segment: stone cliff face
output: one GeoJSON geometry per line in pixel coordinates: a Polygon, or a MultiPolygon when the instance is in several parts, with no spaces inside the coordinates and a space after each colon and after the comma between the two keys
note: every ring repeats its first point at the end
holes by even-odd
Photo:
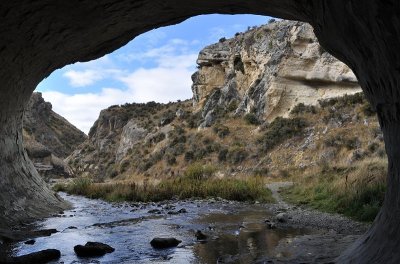
{"type": "Polygon", "coordinates": [[[222,106],[226,108],[234,109],[237,115],[253,113],[261,120],[271,121],[278,116],[286,117],[296,104],[316,105],[319,100],[360,92],[361,90],[353,73],[347,66],[330,55],[320,46],[309,24],[298,22],[280,21],[271,23],[260,27],[256,27],[244,33],[237,33],[235,37],[231,39],[222,38],[218,43],[208,46],[200,52],[197,62],[200,69],[192,76],[193,82],[192,90],[195,110],[200,111],[206,120],[203,126],[210,125],[207,120],[212,120],[217,108],[222,106]]]}
{"type": "MultiPolygon", "coordinates": [[[[176,104],[162,104],[151,102],[146,104],[127,104],[120,106],[112,106],[101,111],[99,117],[92,127],[89,133],[89,138],[66,159],[76,174],[83,176],[89,176],[97,180],[102,180],[112,178],[125,171],[126,167],[126,157],[132,155],[132,149],[146,140],[151,140],[153,135],[158,135],[160,130],[165,130],[165,126],[175,117],[175,112],[168,108],[172,107],[176,111],[176,104]]],[[[139,159],[144,157],[138,157],[139,159]]]]}
{"type": "Polygon", "coordinates": [[[24,146],[30,158],[34,163],[35,167],[44,178],[48,179],[52,177],[68,176],[72,176],[72,172],[68,165],[63,160],[77,147],[86,140],[87,136],[81,131],[68,122],[67,120],[53,111],[51,103],[45,102],[40,93],[33,93],[25,110],[24,117],[24,128],[23,132],[24,140],[24,146]]]}
{"type": "Polygon", "coordinates": [[[25,111],[24,118],[24,129],[29,136],[33,139],[47,147],[54,154],[61,158],[65,158],[84,141],[88,138],[85,134],[70,123],[64,118],[53,111],[51,103],[45,101],[42,97],[42,93],[33,93],[25,111]]]}

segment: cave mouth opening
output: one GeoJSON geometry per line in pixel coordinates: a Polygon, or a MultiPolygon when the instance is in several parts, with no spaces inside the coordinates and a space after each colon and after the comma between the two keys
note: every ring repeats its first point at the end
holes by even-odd
{"type": "Polygon", "coordinates": [[[257,1],[236,0],[228,5],[223,1],[206,2],[202,1],[189,2],[181,0],[167,2],[157,1],[138,2],[125,1],[113,2],[106,1],[96,2],[69,1],[52,5],[45,1],[33,4],[4,2],[1,6],[5,23],[1,28],[3,35],[0,51],[5,67],[1,70],[2,85],[0,101],[0,120],[3,125],[0,129],[0,171],[2,171],[0,197],[2,203],[1,220],[7,223],[46,215],[51,211],[59,210],[63,205],[43,184],[23,150],[22,143],[22,112],[36,85],[53,71],[65,65],[78,61],[87,61],[100,57],[125,44],[136,36],[155,27],[177,23],[198,14],[223,13],[231,14],[240,13],[249,13],[267,15],[308,22],[312,25],[318,38],[325,49],[345,63],[354,71],[366,96],[377,112],[382,130],[389,162],[386,194],[384,204],[371,229],[339,258],[338,262],[349,263],[399,263],[400,255],[397,250],[400,244],[399,211],[399,159],[398,146],[400,146],[398,117],[400,108],[398,102],[400,77],[398,73],[400,54],[394,52],[400,44],[398,37],[400,6],[392,1],[377,2],[373,0],[361,2],[344,0],[336,1],[314,1],[272,0],[265,4],[261,4],[257,1]]]}
{"type": "MultiPolygon", "coordinates": [[[[305,173],[308,161],[316,152],[310,149],[303,160],[294,160],[286,154],[290,152],[296,153],[301,144],[291,148],[278,150],[268,160],[269,149],[285,143],[289,144],[292,136],[297,136],[313,126],[303,124],[303,120],[314,122],[315,116],[300,116],[305,113],[323,112],[325,127],[313,128],[313,134],[324,133],[334,116],[325,115],[329,111],[326,106],[334,108],[346,103],[335,101],[334,97],[348,93],[352,94],[360,92],[356,79],[349,69],[329,55],[319,46],[310,26],[295,22],[278,22],[271,20],[262,27],[246,27],[250,33],[236,32],[234,41],[218,35],[213,48],[202,50],[197,71],[191,81],[182,85],[186,91],[192,85],[193,101],[170,102],[164,105],[153,102],[149,103],[103,102],[101,96],[115,96],[123,100],[129,99],[128,93],[106,90],[108,92],[95,97],[91,95],[71,95],[69,100],[62,99],[65,108],[77,97],[83,102],[81,109],[89,109],[92,103],[99,108],[98,102],[105,103],[107,108],[88,133],[92,142],[79,147],[79,155],[67,158],[67,162],[76,174],[92,177],[96,183],[112,178],[116,181],[127,180],[134,186],[145,184],[158,184],[150,178],[173,178],[192,170],[194,177],[208,177],[213,174],[223,178],[230,174],[246,179],[250,176],[286,181],[289,176],[296,173],[305,173]],[[150,133],[151,140],[138,148],[136,142],[129,142],[129,134],[150,133]],[[269,119],[264,116],[265,98],[274,96],[275,91],[280,95],[275,98],[282,104],[269,107],[269,119]],[[276,78],[269,82],[276,84],[277,89],[266,83],[263,75],[266,70],[261,62],[268,65],[268,76],[276,78]],[[127,147],[118,142],[106,141],[113,134],[123,135],[127,147]],[[274,127],[290,131],[282,137],[274,133],[274,127]],[[331,73],[331,65],[321,66],[326,61],[333,61],[338,73],[331,73]],[[160,142],[166,146],[162,153],[154,153],[160,142]],[[266,58],[258,58],[257,51],[265,48],[266,58]],[[259,140],[273,135],[279,143],[275,144],[270,140],[259,140]],[[133,167],[139,168],[140,175],[132,177],[126,175],[139,173],[133,167]],[[211,132],[197,133],[197,127],[211,132]],[[148,112],[151,116],[131,114],[148,112]],[[276,29],[275,23],[280,23],[283,29],[276,29]],[[285,66],[277,67],[276,64],[289,66],[286,70],[282,70],[285,66]],[[96,157],[89,161],[85,158],[90,155],[96,157]],[[312,96],[316,104],[309,106],[312,96]],[[271,163],[280,168],[270,169],[271,163]],[[260,164],[260,160],[266,161],[269,165],[260,164]],[[244,139],[243,134],[254,134],[244,139]],[[174,144],[165,144],[167,138],[174,144]],[[283,59],[282,54],[293,57],[283,59]],[[325,100],[317,104],[316,98],[325,100]],[[225,50],[235,51],[224,55],[225,50]],[[285,117],[274,122],[275,117],[285,117]],[[206,122],[207,116],[214,120],[206,122]],[[258,149],[257,144],[266,144],[258,149]],[[116,151],[116,157],[109,157],[116,151]],[[328,72],[332,77],[324,77],[328,72]],[[299,94],[300,89],[306,96],[299,94]],[[156,131],[147,131],[156,127],[156,131]],[[246,167],[238,169],[233,167],[246,167]]],[[[160,47],[156,46],[132,55],[123,50],[90,62],[89,66],[78,65],[78,69],[70,67],[56,74],[68,79],[70,88],[89,89],[87,85],[105,85],[100,74],[111,74],[113,78],[135,80],[140,76],[136,72],[120,77],[121,71],[112,62],[116,59],[131,60],[133,55],[145,54],[144,58],[156,56],[156,60],[162,59],[162,65],[146,61],[145,63],[158,67],[167,64],[166,59],[173,62],[186,59],[194,61],[198,51],[194,56],[186,51],[188,43],[197,43],[193,40],[184,40],[175,38],[160,47]],[[173,54],[170,50],[176,51],[175,44],[184,49],[183,53],[173,54]]],[[[147,84],[151,78],[163,84],[157,91],[167,90],[172,84],[156,75],[160,71],[141,67],[139,71],[145,70],[153,74],[141,83],[147,84]]],[[[101,198],[124,199],[122,194],[108,188],[112,194],[101,198]]],[[[126,193],[125,197],[130,196],[126,186],[114,185],[115,189],[126,193]]],[[[181,70],[173,65],[168,72],[168,77],[181,70]]],[[[346,99],[361,104],[362,99],[355,95],[346,99]]],[[[189,64],[186,74],[189,79],[195,67],[189,64]]],[[[87,195],[83,189],[81,194],[97,197],[105,189],[87,195]]],[[[89,188],[86,181],[75,181],[82,188],[89,188]]],[[[48,90],[43,95],[62,95],[48,90]]],[[[153,38],[157,38],[162,33],[152,31],[153,38]]],[[[51,75],[46,82],[55,83],[51,75]]],[[[251,199],[263,201],[261,195],[251,199]]],[[[154,100],[155,92],[146,97],[154,100]]],[[[173,76],[173,80],[182,81],[180,77],[173,76]]],[[[73,110],[81,116],[83,110],[73,110]]],[[[257,179],[258,183],[263,186],[263,182],[257,179]]],[[[190,63],[183,62],[184,67],[190,63]]]]}

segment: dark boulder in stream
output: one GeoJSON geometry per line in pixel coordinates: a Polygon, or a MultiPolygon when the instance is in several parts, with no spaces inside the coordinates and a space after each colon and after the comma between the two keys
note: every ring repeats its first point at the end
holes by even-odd
{"type": "Polygon", "coordinates": [[[0,264],[44,264],[49,262],[52,261],[58,260],[61,256],[61,254],[59,250],[53,249],[47,249],[45,250],[44,250],[25,255],[17,257],[13,257],[9,259],[4,261],[0,260],[0,264]]]}
{"type": "Polygon", "coordinates": [[[108,245],[103,243],[97,242],[87,242],[84,246],[82,245],[78,245],[74,247],[74,250],[78,257],[99,257],[104,255],[108,253],[111,253],[115,251],[115,249],[108,245]]]}
{"type": "Polygon", "coordinates": [[[175,247],[179,245],[182,241],[175,238],[154,238],[150,243],[152,247],[158,249],[162,249],[166,248],[175,247]]]}

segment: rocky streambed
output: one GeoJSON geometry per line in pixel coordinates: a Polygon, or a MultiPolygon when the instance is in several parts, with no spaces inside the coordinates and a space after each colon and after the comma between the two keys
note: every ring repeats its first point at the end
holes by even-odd
{"type": "Polygon", "coordinates": [[[232,202],[219,199],[203,200],[171,201],[159,203],[110,203],[99,200],[93,200],[82,197],[66,195],[62,193],[62,197],[73,204],[74,208],[36,223],[28,228],[36,230],[58,230],[49,236],[39,236],[30,241],[29,236],[19,242],[13,243],[1,242],[2,255],[19,256],[47,249],[58,249],[61,253],[60,259],[49,263],[300,263],[328,263],[338,256],[342,250],[356,239],[365,230],[366,226],[339,216],[320,213],[292,207],[281,202],[274,204],[260,204],[232,202]],[[84,245],[87,241],[102,242],[112,247],[116,250],[103,256],[86,258],[78,257],[74,251],[74,247],[79,244],[84,245]],[[176,247],[161,249],[154,249],[149,242],[156,237],[171,237],[183,241],[176,247]]]}

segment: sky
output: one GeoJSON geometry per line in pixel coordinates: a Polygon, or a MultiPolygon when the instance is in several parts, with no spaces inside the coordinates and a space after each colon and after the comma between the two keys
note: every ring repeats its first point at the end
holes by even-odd
{"type": "Polygon", "coordinates": [[[193,17],[179,24],[152,30],[137,37],[123,47],[96,60],[83,63],[76,63],[55,71],[37,86],[36,91],[41,92],[45,100],[52,103],[54,111],[61,115],[78,128],[87,134],[102,109],[114,105],[134,102],[139,103],[153,101],[165,103],[192,98],[191,83],[191,76],[196,70],[196,61],[199,51],[206,46],[215,43],[222,37],[231,38],[235,33],[246,31],[248,27],[268,23],[269,17],[249,15],[219,15],[215,14],[193,17]]]}

